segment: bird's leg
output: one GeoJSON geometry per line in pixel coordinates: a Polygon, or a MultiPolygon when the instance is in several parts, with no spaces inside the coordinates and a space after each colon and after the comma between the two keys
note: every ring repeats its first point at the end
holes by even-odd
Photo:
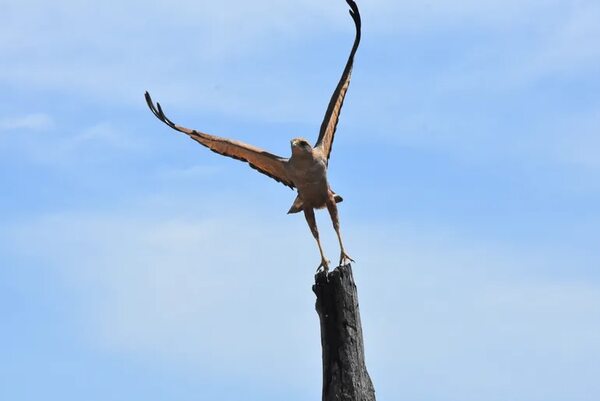
{"type": "Polygon", "coordinates": [[[321,264],[317,267],[317,272],[322,268],[325,273],[327,273],[329,269],[329,261],[325,258],[323,250],[320,242],[319,235],[316,223],[314,211],[312,208],[304,208],[304,214],[311,231],[317,243],[321,257],[321,264]]]}
{"type": "Polygon", "coordinates": [[[340,256],[340,266],[344,265],[350,262],[350,261],[355,262],[346,252],[342,240],[340,232],[338,213],[337,206],[333,195],[330,190],[326,204],[335,230],[337,235],[341,251],[340,256]]]}

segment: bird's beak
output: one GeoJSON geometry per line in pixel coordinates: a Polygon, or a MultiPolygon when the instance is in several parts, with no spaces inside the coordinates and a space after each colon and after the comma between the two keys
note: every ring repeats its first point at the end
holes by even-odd
{"type": "Polygon", "coordinates": [[[298,140],[294,139],[292,140],[291,141],[291,145],[292,147],[297,146],[297,141],[298,140]]]}

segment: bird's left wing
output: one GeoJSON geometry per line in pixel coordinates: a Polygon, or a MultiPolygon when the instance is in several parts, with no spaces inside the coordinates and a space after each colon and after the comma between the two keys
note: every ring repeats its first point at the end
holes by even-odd
{"type": "Polygon", "coordinates": [[[323,121],[320,128],[320,133],[315,148],[320,148],[328,161],[330,155],[336,129],[346,93],[349,87],[354,58],[360,42],[361,36],[361,17],[357,6],[354,0],[346,0],[351,9],[350,14],[355,24],[356,32],[354,43],[343,72],[339,82],[331,98],[323,121]]]}
{"type": "Polygon", "coordinates": [[[215,136],[180,126],[174,123],[166,117],[159,103],[155,106],[148,92],[145,92],[145,98],[150,109],[157,118],[173,129],[186,134],[197,142],[215,152],[222,155],[246,162],[253,168],[262,173],[291,188],[295,187],[294,183],[289,177],[286,170],[286,164],[288,159],[280,157],[253,146],[241,142],[215,136]]]}

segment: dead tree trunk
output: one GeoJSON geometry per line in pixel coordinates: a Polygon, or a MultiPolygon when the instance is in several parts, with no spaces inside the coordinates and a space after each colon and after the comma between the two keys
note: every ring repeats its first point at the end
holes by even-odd
{"type": "Polygon", "coordinates": [[[356,286],[353,277],[350,264],[336,268],[328,274],[321,272],[316,274],[313,290],[316,295],[316,309],[320,319],[323,369],[323,384],[322,401],[375,401],[375,391],[365,365],[363,341],[358,299],[356,286]]]}

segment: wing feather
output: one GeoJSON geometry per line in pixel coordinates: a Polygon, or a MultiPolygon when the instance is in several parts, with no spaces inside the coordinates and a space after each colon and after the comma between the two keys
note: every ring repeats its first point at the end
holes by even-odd
{"type": "Polygon", "coordinates": [[[360,42],[361,36],[361,20],[358,8],[354,0],[346,0],[351,9],[350,14],[354,21],[356,30],[355,40],[344,70],[337,86],[331,98],[323,121],[320,128],[320,133],[315,148],[320,148],[327,157],[328,161],[330,155],[339,117],[350,82],[354,58],[360,42]]]}
{"type": "Polygon", "coordinates": [[[295,187],[294,183],[289,177],[287,173],[286,166],[288,159],[272,154],[259,148],[242,142],[219,137],[208,134],[195,130],[183,127],[176,124],[166,117],[159,103],[155,106],[148,92],[145,95],[146,101],[150,109],[157,118],[173,129],[186,134],[192,139],[216,153],[248,163],[254,169],[291,188],[295,187]]]}

